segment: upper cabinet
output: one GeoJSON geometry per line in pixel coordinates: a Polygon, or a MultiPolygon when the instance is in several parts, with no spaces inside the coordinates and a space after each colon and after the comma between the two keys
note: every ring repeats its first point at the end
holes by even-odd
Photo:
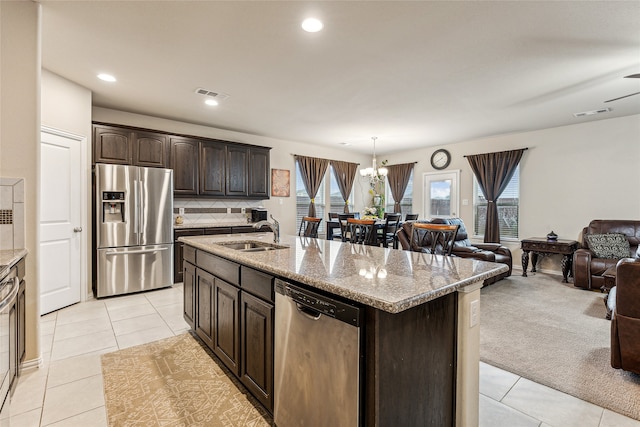
{"type": "Polygon", "coordinates": [[[200,143],[196,140],[184,138],[170,138],[171,154],[171,167],[174,172],[174,195],[191,196],[195,196],[199,194],[199,155],[200,143]]]}
{"type": "Polygon", "coordinates": [[[167,168],[170,166],[169,158],[170,152],[169,139],[167,135],[149,132],[144,132],[138,131],[133,134],[133,164],[137,166],[167,168]]]}
{"type": "Polygon", "coordinates": [[[169,145],[168,136],[163,134],[102,125],[94,125],[93,129],[94,137],[94,163],[107,163],[133,165],[147,167],[169,167],[169,145]]]}
{"type": "Polygon", "coordinates": [[[93,130],[94,163],[99,163],[131,164],[132,160],[132,145],[133,133],[131,130],[107,126],[100,126],[94,125],[93,130]]]}
{"type": "Polygon", "coordinates": [[[174,172],[174,196],[181,197],[235,198],[242,199],[268,199],[270,184],[270,148],[209,139],[175,135],[171,135],[161,131],[131,128],[99,123],[93,123],[93,143],[94,163],[112,163],[151,167],[171,168],[174,172]]]}

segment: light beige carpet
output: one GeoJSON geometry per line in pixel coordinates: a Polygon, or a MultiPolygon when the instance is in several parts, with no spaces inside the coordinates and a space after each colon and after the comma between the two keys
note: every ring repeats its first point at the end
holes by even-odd
{"type": "Polygon", "coordinates": [[[482,361],[589,402],[625,415],[640,420],[640,376],[612,368],[610,364],[610,321],[605,319],[605,308],[601,293],[575,288],[572,283],[566,284],[561,283],[561,277],[536,273],[526,278],[516,275],[481,289],[481,341],[480,356],[482,361]]]}
{"type": "Polygon", "coordinates": [[[102,366],[107,414],[109,425],[114,427],[189,426],[272,426],[271,417],[257,401],[243,389],[239,382],[213,360],[209,352],[189,332],[181,335],[143,345],[102,355],[102,366]]]}

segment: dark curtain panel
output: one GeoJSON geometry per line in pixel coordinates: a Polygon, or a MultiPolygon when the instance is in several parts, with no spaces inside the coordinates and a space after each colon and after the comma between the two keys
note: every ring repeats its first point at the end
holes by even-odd
{"type": "Polygon", "coordinates": [[[338,186],[344,202],[344,213],[349,213],[348,198],[354,183],[358,164],[341,161],[332,160],[331,163],[338,186]]]}
{"type": "Polygon", "coordinates": [[[308,216],[312,217],[316,217],[315,198],[329,163],[330,160],[303,156],[296,156],[304,186],[311,200],[309,207],[308,216]]]}
{"type": "Polygon", "coordinates": [[[518,150],[472,155],[466,157],[478,181],[480,187],[487,201],[487,214],[484,239],[484,243],[500,243],[500,233],[497,207],[495,203],[507,186],[525,150],[525,149],[518,150]]]}
{"type": "Polygon", "coordinates": [[[394,200],[394,213],[401,213],[400,202],[404,196],[415,163],[408,163],[406,164],[402,164],[387,166],[388,172],[387,178],[388,180],[392,196],[394,200]]]}

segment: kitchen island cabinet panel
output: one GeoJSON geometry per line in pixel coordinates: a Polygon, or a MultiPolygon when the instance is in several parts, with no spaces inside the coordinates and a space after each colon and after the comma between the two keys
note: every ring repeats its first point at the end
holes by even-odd
{"type": "Polygon", "coordinates": [[[214,337],[214,346],[213,351],[230,370],[237,376],[239,375],[239,347],[240,341],[239,316],[240,290],[234,286],[216,277],[215,282],[215,304],[213,326],[215,328],[214,337]]]}
{"type": "Polygon", "coordinates": [[[241,361],[240,378],[242,382],[263,405],[272,412],[273,406],[273,356],[274,352],[273,345],[274,305],[257,298],[244,291],[241,294],[241,361]]]}
{"type": "Polygon", "coordinates": [[[213,315],[214,301],[215,281],[214,276],[207,272],[198,268],[196,271],[196,289],[195,332],[211,350],[214,350],[214,327],[213,323],[214,319],[213,315]]]}
{"type": "Polygon", "coordinates": [[[185,321],[189,324],[190,328],[194,329],[194,320],[196,312],[196,302],[195,298],[196,294],[196,270],[195,266],[188,262],[185,261],[183,271],[184,278],[183,283],[183,289],[184,307],[183,316],[185,321]]]}

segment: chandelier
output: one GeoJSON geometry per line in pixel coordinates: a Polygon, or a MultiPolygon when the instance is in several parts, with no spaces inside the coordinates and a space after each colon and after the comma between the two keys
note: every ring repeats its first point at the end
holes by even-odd
{"type": "Polygon", "coordinates": [[[368,177],[372,183],[383,181],[386,176],[388,172],[388,168],[382,167],[378,168],[377,165],[376,155],[375,148],[375,144],[378,137],[372,137],[373,143],[373,152],[372,167],[365,168],[360,170],[360,174],[364,177],[368,177]]]}

